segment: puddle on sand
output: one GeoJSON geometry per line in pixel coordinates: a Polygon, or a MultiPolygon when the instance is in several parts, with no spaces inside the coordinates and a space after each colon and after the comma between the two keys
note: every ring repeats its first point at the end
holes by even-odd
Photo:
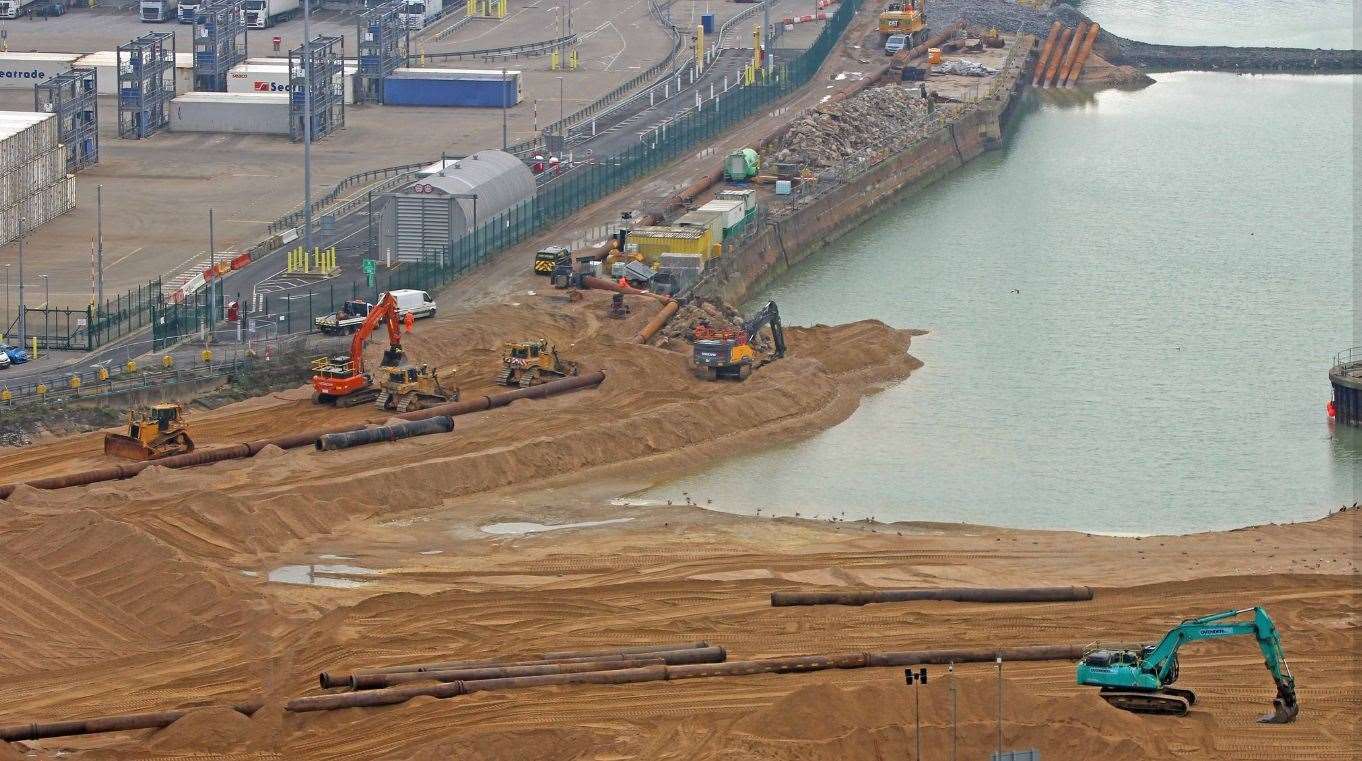
{"type": "Polygon", "coordinates": [[[443,553],[443,550],[428,550],[424,551],[420,551],[418,554],[427,556],[432,555],[438,555],[443,553]]]}
{"type": "Polygon", "coordinates": [[[328,560],[353,560],[353,557],[333,554],[324,554],[317,556],[321,559],[328,560]]]}
{"type": "Polygon", "coordinates": [[[630,517],[613,519],[550,525],[528,522],[510,522],[490,524],[480,527],[482,532],[497,535],[521,535],[555,530],[590,527],[628,522],[634,519],[630,517]]]}
{"type": "Polygon", "coordinates": [[[368,581],[346,578],[342,576],[362,576],[373,575],[376,571],[361,567],[338,564],[284,565],[269,572],[267,578],[271,582],[338,588],[353,588],[365,585],[368,581]]]}

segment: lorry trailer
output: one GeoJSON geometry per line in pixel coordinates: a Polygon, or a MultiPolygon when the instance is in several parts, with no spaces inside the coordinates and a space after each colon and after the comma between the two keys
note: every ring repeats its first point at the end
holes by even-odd
{"type": "Polygon", "coordinates": [[[0,0],[0,18],[16,18],[27,13],[31,5],[39,0],[0,0]]]}
{"type": "MultiPolygon", "coordinates": [[[[227,77],[227,93],[287,93],[293,91],[288,63],[284,62],[265,64],[248,63],[237,65],[230,70],[227,77]]],[[[343,65],[343,95],[344,103],[349,105],[354,103],[354,79],[358,67],[354,65],[343,65]]]]}
{"type": "Polygon", "coordinates": [[[139,15],[141,21],[147,23],[156,23],[165,22],[177,18],[177,5],[176,0],[141,0],[139,15]]]}
{"type": "Polygon", "coordinates": [[[299,7],[299,0],[245,0],[244,5],[245,25],[249,28],[268,28],[278,22],[287,20],[295,15],[299,7]]]}
{"type": "Polygon", "coordinates": [[[385,106],[487,107],[498,108],[517,105],[522,99],[522,79],[520,71],[419,68],[398,68],[384,80],[385,106]]]}
{"type": "Polygon", "coordinates": [[[409,30],[420,30],[443,14],[443,0],[406,0],[403,10],[398,14],[403,26],[409,30]]]}

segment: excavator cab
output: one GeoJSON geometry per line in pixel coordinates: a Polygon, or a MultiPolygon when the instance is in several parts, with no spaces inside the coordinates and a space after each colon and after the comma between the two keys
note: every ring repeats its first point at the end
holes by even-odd
{"type": "Polygon", "coordinates": [[[127,435],[110,433],[105,435],[104,450],[106,454],[139,461],[152,460],[193,451],[195,445],[185,429],[183,408],[175,403],[159,403],[142,410],[130,410],[128,414],[128,431],[127,435]]]}
{"type": "Polygon", "coordinates": [[[705,323],[696,326],[691,364],[698,378],[712,381],[724,377],[746,380],[753,370],[765,363],[784,356],[786,349],[783,327],[776,304],[772,300],[739,328],[717,328],[705,323]],[[768,326],[771,332],[773,351],[769,356],[757,351],[752,342],[762,328],[768,326]]]}

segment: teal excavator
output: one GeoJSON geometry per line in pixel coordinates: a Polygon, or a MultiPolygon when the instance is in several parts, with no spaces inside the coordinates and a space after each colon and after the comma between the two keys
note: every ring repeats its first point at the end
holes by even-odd
{"type": "Polygon", "coordinates": [[[1115,707],[1132,712],[1184,716],[1196,698],[1194,691],[1170,687],[1179,677],[1178,649],[1185,643],[1200,640],[1246,635],[1255,637],[1276,686],[1277,694],[1273,701],[1273,712],[1258,719],[1261,723],[1288,723],[1294,721],[1299,711],[1294,679],[1286,663],[1277,629],[1271,618],[1261,606],[1224,612],[1186,620],[1169,631],[1157,645],[1147,646],[1139,650],[1097,650],[1087,653],[1077,666],[1077,681],[1079,685],[1100,686],[1102,698],[1115,707]],[[1240,617],[1252,612],[1251,621],[1240,617]]]}

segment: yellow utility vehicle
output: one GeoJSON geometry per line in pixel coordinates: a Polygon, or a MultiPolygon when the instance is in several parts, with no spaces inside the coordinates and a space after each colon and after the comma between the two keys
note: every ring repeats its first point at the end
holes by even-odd
{"type": "Polygon", "coordinates": [[[503,359],[503,368],[495,380],[499,385],[528,387],[564,377],[578,375],[580,370],[576,362],[562,360],[553,346],[547,340],[541,339],[536,341],[516,342],[507,343],[503,359]]]}
{"type": "Polygon", "coordinates": [[[906,0],[902,2],[891,2],[879,16],[879,30],[882,34],[889,35],[902,34],[908,38],[904,49],[910,49],[924,42],[928,36],[925,15],[925,0],[906,0]]]}
{"type": "Polygon", "coordinates": [[[187,432],[184,422],[185,415],[181,405],[173,403],[159,403],[142,410],[130,410],[128,414],[128,435],[107,433],[104,442],[104,453],[132,460],[153,460],[193,451],[195,445],[187,432]]]}
{"type": "Polygon", "coordinates": [[[403,364],[395,367],[380,367],[380,387],[379,393],[374,405],[379,409],[395,410],[400,413],[417,410],[460,399],[458,389],[448,390],[444,388],[436,374],[428,365],[403,364]]]}

